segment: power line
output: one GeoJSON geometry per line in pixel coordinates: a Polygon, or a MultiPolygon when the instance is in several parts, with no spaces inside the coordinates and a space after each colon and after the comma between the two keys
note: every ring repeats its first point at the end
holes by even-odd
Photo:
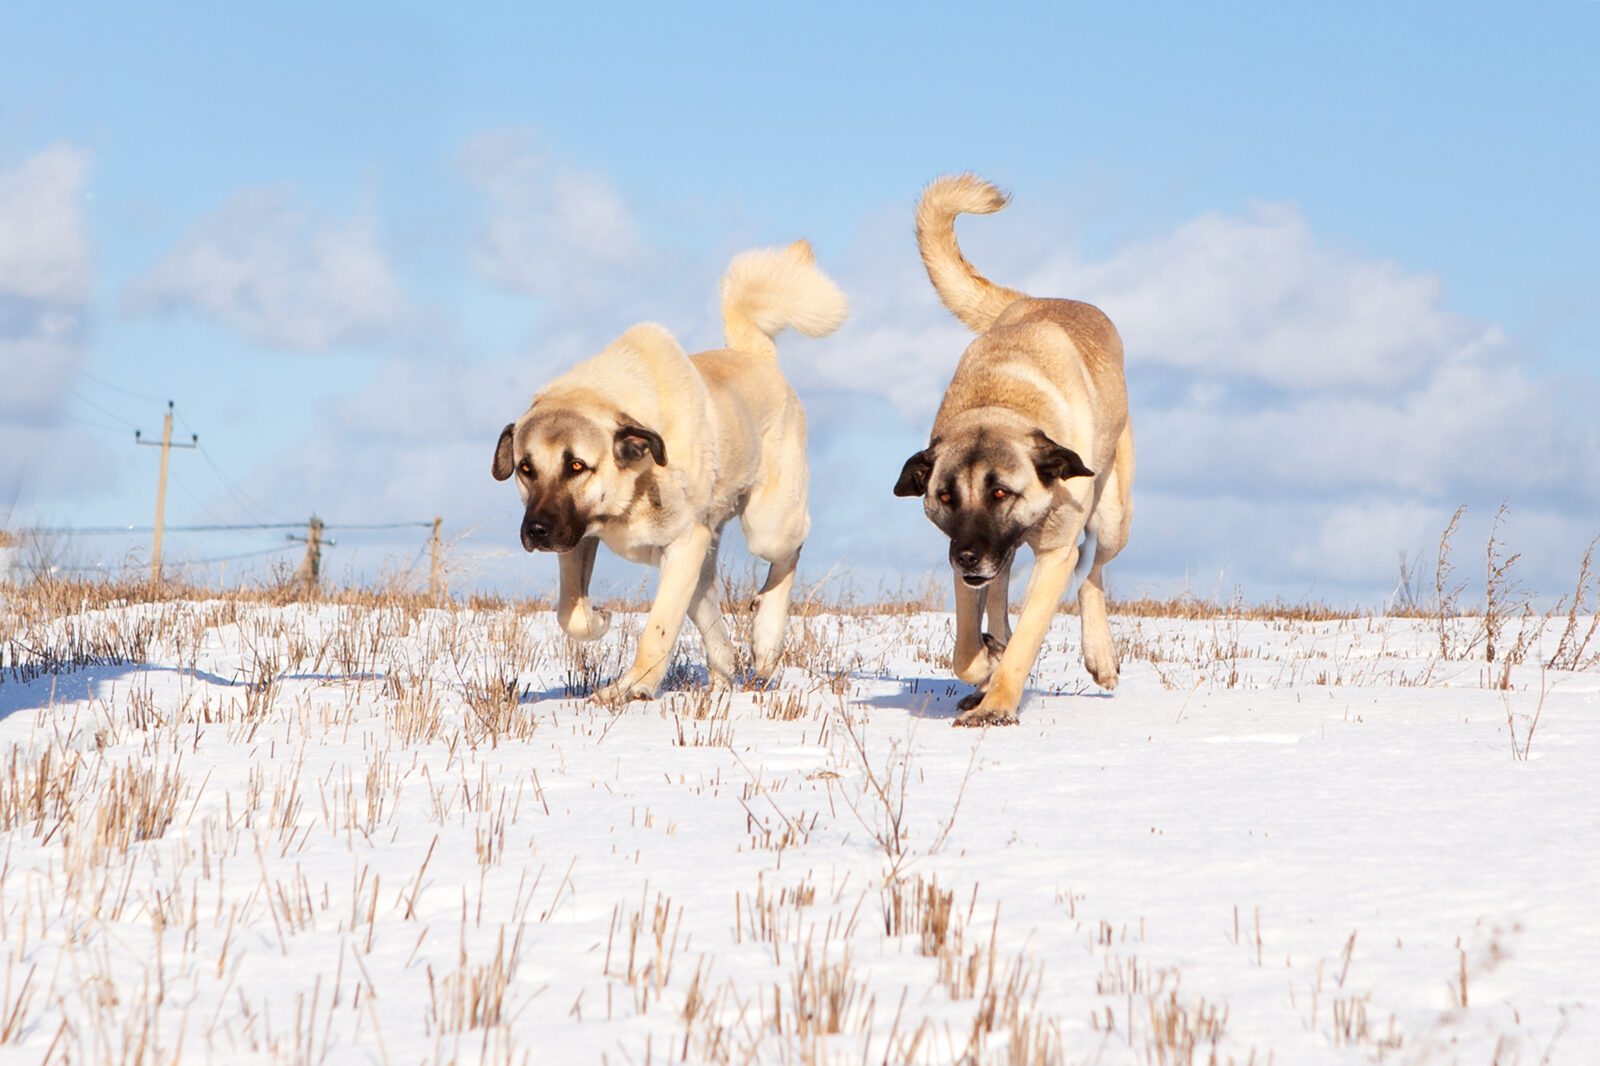
{"type": "Polygon", "coordinates": [[[121,435],[126,432],[126,427],[109,425],[69,414],[60,415],[66,421],[90,428],[121,435]]]}
{"type": "Polygon", "coordinates": [[[124,420],[122,416],[110,410],[91,400],[76,388],[69,387],[68,392],[83,403],[123,426],[127,429],[134,429],[132,423],[124,420]]]}
{"type": "Polygon", "coordinates": [[[234,500],[249,517],[258,521],[262,520],[261,515],[238,488],[231,481],[225,474],[205,446],[201,445],[198,449],[200,454],[227,490],[234,500]]]}
{"type": "Polygon", "coordinates": [[[223,471],[219,464],[204,445],[198,445],[197,434],[182,415],[178,415],[178,420],[183,429],[195,435],[199,453],[228,492],[244,513],[252,519],[259,522],[264,520],[260,512],[266,509],[257,504],[252,504],[223,471]]]}
{"type": "Polygon", "coordinates": [[[181,491],[192,500],[202,512],[219,522],[225,521],[222,516],[218,514],[189,487],[177,474],[173,474],[172,479],[181,491]]]}
{"type": "Polygon", "coordinates": [[[80,370],[79,375],[109,390],[134,399],[155,403],[160,403],[159,398],[131,391],[113,384],[86,371],[80,370]]]}
{"type": "Polygon", "coordinates": [[[186,565],[204,565],[222,562],[226,562],[278,553],[293,549],[294,545],[290,544],[285,544],[276,547],[232,555],[195,560],[187,560],[186,565]]]}
{"type": "Polygon", "coordinates": [[[420,522],[401,522],[378,524],[325,524],[324,528],[328,530],[382,530],[406,528],[430,528],[434,525],[432,521],[422,521],[420,522]]]}

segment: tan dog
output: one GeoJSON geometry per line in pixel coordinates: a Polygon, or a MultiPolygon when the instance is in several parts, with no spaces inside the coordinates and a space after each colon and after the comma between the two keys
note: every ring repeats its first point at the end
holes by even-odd
{"type": "Polygon", "coordinates": [[[898,496],[923,496],[928,517],[951,538],[950,559],[955,572],[956,626],[953,670],[979,690],[961,701],[957,725],[1014,724],[1024,686],[1053,616],[1075,572],[1088,574],[1079,592],[1084,663],[1097,682],[1108,689],[1117,684],[1118,662],[1106,615],[1102,568],[1127,544],[1135,450],[1128,415],[1121,340],[1110,320],[1095,307],[1077,301],[1032,298],[989,282],[963,257],[954,235],[954,218],[961,213],[991,214],[1005,206],[1006,196],[974,175],[943,176],[927,186],[917,210],[917,239],[930,279],[944,304],[979,337],[964,352],[934,421],[929,447],[907,460],[894,491],[898,496]],[[1010,630],[1007,596],[1014,551],[1023,542],[1036,554],[1016,631],[1010,630]]]}
{"type": "Polygon", "coordinates": [[[686,613],[701,631],[714,684],[725,684],[732,675],[735,657],[720,612],[715,587],[720,530],[737,514],[751,552],[771,564],[758,600],[753,630],[755,671],[766,678],[778,667],[799,551],[809,530],[805,418],[800,402],[779,371],[774,336],[788,326],[813,337],[835,330],[849,312],[846,298],[815,265],[811,247],[802,240],[783,250],[757,250],[734,257],[721,283],[726,349],[687,355],[663,326],[642,323],[541,390],[521,417],[501,431],[491,470],[497,481],[514,476],[525,510],[520,536],[526,550],[559,553],[558,623],[578,640],[598,640],[609,628],[609,616],[590,605],[589,584],[599,542],[628,560],[659,566],[658,588],[631,667],[595,696],[608,702],[655,696],[686,613]]]}

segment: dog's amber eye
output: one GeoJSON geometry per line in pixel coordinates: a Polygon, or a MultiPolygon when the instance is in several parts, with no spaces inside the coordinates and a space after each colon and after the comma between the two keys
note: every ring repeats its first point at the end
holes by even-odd
{"type": "Polygon", "coordinates": [[[990,492],[993,499],[998,501],[1007,498],[1010,494],[1006,489],[997,487],[990,492]]]}
{"type": "Polygon", "coordinates": [[[573,459],[568,462],[568,468],[570,472],[575,474],[584,472],[589,467],[581,460],[573,459]]]}
{"type": "Polygon", "coordinates": [[[533,471],[532,467],[528,460],[524,459],[518,464],[518,468],[524,475],[531,475],[533,471]]]}
{"type": "Polygon", "coordinates": [[[937,498],[940,503],[948,505],[951,499],[951,494],[946,491],[941,491],[936,494],[937,498]]]}

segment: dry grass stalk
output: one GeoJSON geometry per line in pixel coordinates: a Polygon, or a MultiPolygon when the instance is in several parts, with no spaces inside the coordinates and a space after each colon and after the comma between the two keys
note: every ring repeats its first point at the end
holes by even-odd
{"type": "Polygon", "coordinates": [[[30,965],[27,973],[19,986],[13,986],[14,974],[17,962],[14,953],[8,952],[4,993],[0,1000],[0,1045],[18,1043],[22,1038],[30,1017],[29,1009],[35,994],[34,979],[38,966],[36,962],[30,965]]]}
{"type": "Polygon", "coordinates": [[[742,893],[735,893],[735,931],[737,944],[746,940],[767,945],[772,951],[774,964],[783,965],[786,946],[800,942],[800,934],[804,925],[804,912],[815,903],[815,888],[808,882],[782,888],[775,894],[768,891],[765,882],[761,879],[753,896],[742,893]]]}
{"type": "Polygon", "coordinates": [[[1147,1060],[1155,1066],[1192,1066],[1196,1061],[1195,1055],[1208,1046],[1210,1050],[1202,1063],[1217,1064],[1217,1047],[1225,1035],[1228,1015],[1226,1006],[1220,1010],[1200,997],[1187,1004],[1179,1003],[1177,990],[1173,989],[1164,996],[1152,995],[1147,999],[1149,1028],[1146,1041],[1147,1060]]]}
{"type": "Polygon", "coordinates": [[[913,881],[901,878],[888,882],[883,889],[883,914],[886,935],[894,937],[912,935],[918,938],[918,954],[927,957],[938,957],[953,949],[959,954],[961,934],[959,914],[954,907],[954,892],[939,889],[936,878],[925,880],[919,875],[913,881]]]}
{"type": "Polygon", "coordinates": [[[680,942],[682,907],[674,908],[671,900],[658,894],[653,905],[647,908],[648,884],[646,884],[640,908],[623,915],[621,905],[613,908],[603,967],[605,976],[620,978],[633,990],[636,1013],[646,1013],[651,999],[660,1000],[665,988],[670,981],[672,968],[680,942]],[[613,969],[613,948],[617,947],[617,963],[622,964],[620,948],[615,942],[620,931],[627,939],[626,963],[618,969],[613,969]]]}
{"type": "Polygon", "coordinates": [[[1464,504],[1455,510],[1440,538],[1436,559],[1434,607],[1440,658],[1447,661],[1465,657],[1471,653],[1477,638],[1464,647],[1456,631],[1455,621],[1458,614],[1457,602],[1466,582],[1453,581],[1454,566],[1450,561],[1452,542],[1466,509],[1464,504]]]}
{"type": "Polygon", "coordinates": [[[1563,597],[1554,611],[1558,616],[1566,606],[1566,621],[1555,650],[1548,661],[1548,667],[1560,670],[1575,670],[1600,660],[1600,649],[1593,658],[1588,657],[1588,648],[1600,624],[1600,603],[1589,609],[1589,624],[1579,636],[1580,618],[1589,602],[1596,579],[1592,564],[1595,547],[1600,541],[1599,537],[1589,543],[1581,561],[1576,585],[1570,597],[1563,597]]]}
{"type": "Polygon", "coordinates": [[[1521,557],[1519,553],[1506,554],[1504,545],[1499,538],[1499,531],[1508,509],[1503,502],[1494,516],[1486,549],[1485,586],[1482,631],[1486,663],[1493,664],[1499,654],[1502,665],[1498,679],[1494,679],[1494,688],[1509,689],[1512,668],[1522,663],[1533,645],[1542,635],[1545,621],[1533,611],[1532,597],[1513,575],[1513,568],[1521,557]],[[1513,616],[1519,619],[1517,635],[1507,644],[1505,634],[1507,624],[1513,616]]]}
{"type": "Polygon", "coordinates": [[[132,843],[154,839],[163,835],[173,819],[183,787],[183,778],[175,771],[162,771],[159,775],[154,768],[140,768],[130,764],[112,770],[108,781],[93,806],[94,824],[91,837],[95,851],[126,852],[132,843]]]}
{"type": "Polygon", "coordinates": [[[504,926],[500,930],[493,959],[486,964],[475,966],[469,964],[465,951],[461,952],[459,966],[436,985],[431,967],[427,968],[432,1016],[435,1025],[445,1033],[497,1027],[509,1023],[507,994],[515,973],[522,946],[523,928],[519,926],[508,950],[504,926]]]}
{"type": "Polygon", "coordinates": [[[85,758],[74,750],[49,746],[42,749],[36,758],[28,759],[21,744],[12,747],[0,784],[0,830],[11,831],[32,823],[31,835],[48,839],[73,814],[78,796],[78,779],[84,768],[85,758]]]}
{"type": "Polygon", "coordinates": [[[835,716],[848,738],[851,752],[860,766],[864,777],[859,799],[846,792],[846,802],[854,815],[881,848],[889,864],[884,881],[894,881],[910,856],[907,845],[908,831],[905,821],[906,792],[910,775],[909,744],[892,741],[881,772],[874,768],[866,750],[865,731],[841,705],[835,716]]]}

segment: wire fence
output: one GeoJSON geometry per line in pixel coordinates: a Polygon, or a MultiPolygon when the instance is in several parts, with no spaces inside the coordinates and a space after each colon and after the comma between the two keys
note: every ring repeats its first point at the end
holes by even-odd
{"type": "Polygon", "coordinates": [[[96,575],[137,578],[139,568],[199,584],[242,582],[256,576],[277,577],[296,565],[316,575],[325,552],[341,580],[359,582],[430,568],[437,583],[441,519],[354,522],[284,521],[284,510],[243,489],[244,481],[229,470],[238,466],[239,457],[214,454],[200,434],[206,426],[191,425],[177,404],[82,368],[68,391],[71,399],[62,418],[106,438],[106,445],[136,443],[161,447],[161,473],[156,515],[162,514],[167,482],[184,498],[183,524],[123,525],[10,524],[10,509],[0,500],[0,580],[30,581],[55,575],[96,575]],[[215,484],[188,483],[183,463],[167,464],[168,449],[191,449],[204,463],[188,469],[215,484]],[[165,406],[163,432],[151,434],[147,404],[165,406]]]}
{"type": "MultiPolygon", "coordinates": [[[[341,547],[337,535],[349,534],[345,546],[355,549],[343,559],[349,579],[358,582],[373,579],[372,566],[357,567],[354,557],[381,553],[380,566],[391,576],[415,573],[418,585],[426,573],[429,585],[437,585],[437,560],[441,519],[382,522],[322,522],[314,517],[307,521],[163,525],[162,574],[199,583],[226,584],[230,577],[241,582],[256,576],[284,576],[299,555],[299,573],[314,582],[324,568],[323,551],[341,547]],[[429,534],[420,540],[392,534],[425,529],[429,534]],[[248,567],[252,562],[268,564],[266,574],[248,567]],[[276,543],[261,544],[262,535],[278,538],[276,543]]],[[[98,526],[39,525],[0,531],[0,580],[8,576],[20,581],[77,575],[130,576],[150,566],[155,526],[129,524],[98,526]]]]}

